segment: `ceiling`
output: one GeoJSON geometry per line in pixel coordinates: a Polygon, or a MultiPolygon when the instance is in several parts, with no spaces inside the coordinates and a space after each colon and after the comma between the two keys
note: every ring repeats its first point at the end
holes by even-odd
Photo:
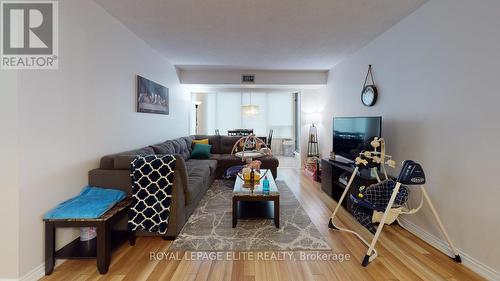
{"type": "Polygon", "coordinates": [[[329,69],[345,57],[362,47],[423,4],[427,0],[228,0],[94,0],[137,35],[162,54],[172,63],[181,68],[200,67],[219,68],[276,69],[329,69]]]}

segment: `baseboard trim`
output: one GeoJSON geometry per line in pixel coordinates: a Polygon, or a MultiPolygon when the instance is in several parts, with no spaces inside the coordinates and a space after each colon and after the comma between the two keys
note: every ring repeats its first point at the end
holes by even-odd
{"type": "MultiPolygon", "coordinates": [[[[45,263],[42,263],[42,264],[38,266],[23,276],[18,279],[20,281],[36,281],[44,277],[45,275],[45,263]]],[[[55,268],[62,264],[65,260],[63,259],[59,260],[56,260],[54,269],[55,268]]]]}
{"type": "MultiPolygon", "coordinates": [[[[450,250],[448,244],[444,241],[404,218],[400,216],[399,220],[402,227],[439,250],[448,255],[452,255],[450,250]]],[[[485,278],[489,280],[500,280],[500,272],[499,272],[467,254],[459,249],[458,250],[460,255],[462,259],[462,264],[480,275],[485,278]]]]}

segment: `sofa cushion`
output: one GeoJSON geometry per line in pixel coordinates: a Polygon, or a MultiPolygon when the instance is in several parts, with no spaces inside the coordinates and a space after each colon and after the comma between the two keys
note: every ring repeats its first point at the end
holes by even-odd
{"type": "Polygon", "coordinates": [[[155,153],[151,146],[148,146],[138,149],[124,152],[105,156],[101,158],[100,164],[100,168],[105,169],[129,169],[131,160],[137,155],[146,155],[155,153]],[[126,161],[128,161],[128,165],[125,166],[126,161]]]}
{"type": "Polygon", "coordinates": [[[151,146],[156,154],[175,154],[175,149],[172,143],[172,141],[168,140],[164,142],[159,144],[153,145],[151,146]]]}
{"type": "Polygon", "coordinates": [[[171,141],[172,144],[174,148],[175,154],[177,154],[181,155],[184,160],[188,160],[190,156],[190,152],[187,146],[187,145],[186,141],[182,138],[178,138],[171,141]]]}
{"type": "Polygon", "coordinates": [[[215,156],[217,160],[217,169],[215,175],[216,178],[222,178],[224,175],[227,169],[234,166],[244,165],[245,164],[240,158],[230,154],[216,154],[215,156]]]}
{"type": "MultiPolygon", "coordinates": [[[[233,166],[245,165],[245,163],[241,161],[241,158],[228,154],[213,154],[210,159],[217,160],[217,168],[215,174],[215,178],[219,178],[223,177],[227,169],[233,166]]],[[[279,162],[277,158],[272,156],[267,156],[257,159],[262,162],[261,167],[263,169],[272,169],[275,174],[276,169],[279,165],[279,162]]]]}
{"type": "Polygon", "coordinates": [[[129,170],[130,168],[131,163],[134,159],[137,156],[135,155],[116,155],[114,159],[114,169],[118,169],[125,170],[125,169],[129,170]]]}
{"type": "Polygon", "coordinates": [[[189,175],[189,170],[190,168],[201,167],[208,167],[210,171],[210,175],[212,175],[215,171],[217,167],[218,163],[216,160],[210,159],[188,159],[190,160],[186,161],[185,162],[189,175]]]}
{"type": "Polygon", "coordinates": [[[220,136],[220,149],[218,153],[221,154],[231,154],[233,146],[241,137],[235,136],[220,136]]]}
{"type": "Polygon", "coordinates": [[[190,136],[185,136],[187,137],[182,137],[182,138],[185,142],[188,149],[191,154],[192,150],[192,142],[194,138],[190,136]]]}
{"type": "Polygon", "coordinates": [[[209,139],[208,140],[209,144],[212,145],[211,152],[213,154],[220,154],[220,136],[218,135],[192,135],[194,136],[190,136],[195,140],[209,139]]]}
{"type": "Polygon", "coordinates": [[[117,154],[114,157],[114,169],[130,169],[130,165],[134,158],[138,155],[144,155],[155,154],[154,149],[150,146],[139,149],[125,152],[117,154]]]}
{"type": "Polygon", "coordinates": [[[100,167],[102,169],[113,169],[114,167],[114,160],[113,156],[109,155],[101,157],[100,162],[99,168],[100,167]]]}
{"type": "Polygon", "coordinates": [[[256,159],[262,162],[262,163],[261,167],[264,168],[278,167],[279,165],[279,161],[276,157],[272,156],[266,156],[256,159]]]}
{"type": "Polygon", "coordinates": [[[186,203],[191,204],[193,199],[198,197],[198,195],[202,192],[204,193],[208,188],[207,184],[209,180],[210,176],[210,170],[209,166],[205,165],[195,165],[187,168],[188,172],[188,183],[186,197],[186,203]]]}
{"type": "Polygon", "coordinates": [[[122,153],[118,153],[121,155],[145,155],[154,154],[154,151],[152,147],[151,146],[147,146],[139,149],[129,151],[122,153]]]}
{"type": "Polygon", "coordinates": [[[220,158],[222,154],[211,154],[210,157],[211,160],[216,160],[220,159],[220,158]]]}
{"type": "Polygon", "coordinates": [[[238,165],[243,165],[245,164],[240,157],[234,156],[236,155],[226,154],[220,154],[220,155],[217,160],[218,160],[219,163],[217,164],[227,167],[238,165]]]}

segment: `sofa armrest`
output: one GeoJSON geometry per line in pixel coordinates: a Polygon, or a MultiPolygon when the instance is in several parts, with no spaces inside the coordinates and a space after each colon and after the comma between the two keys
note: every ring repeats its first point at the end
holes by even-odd
{"type": "MultiPolygon", "coordinates": [[[[176,154],[176,166],[175,171],[170,214],[169,219],[169,224],[167,232],[167,236],[175,237],[179,234],[186,221],[186,211],[185,207],[186,203],[186,195],[188,182],[186,165],[182,156],[176,154]]],[[[107,188],[116,188],[125,191],[128,197],[130,197],[132,193],[132,184],[129,170],[107,169],[101,169],[99,168],[89,171],[88,176],[89,185],[107,188]]],[[[127,230],[127,220],[125,218],[117,224],[116,229],[123,230],[127,230]]]]}
{"type": "Polygon", "coordinates": [[[166,236],[175,237],[179,234],[183,227],[186,222],[185,193],[185,188],[187,188],[184,183],[185,179],[183,179],[184,176],[178,170],[176,165],[176,172],[174,175],[174,181],[172,195],[172,200],[171,202],[169,219],[167,232],[166,236]]]}
{"type": "Polygon", "coordinates": [[[180,185],[181,189],[184,193],[185,200],[185,204],[188,204],[187,200],[188,188],[187,190],[188,184],[188,174],[186,165],[185,161],[181,155],[177,154],[175,154],[176,160],[175,166],[176,164],[175,171],[176,177],[179,176],[178,180],[177,185],[180,185]]]}
{"type": "Polygon", "coordinates": [[[125,170],[105,169],[97,168],[99,169],[94,169],[88,172],[88,181],[89,185],[99,187],[120,189],[127,193],[127,197],[131,197],[131,185],[130,170],[125,170]]]}

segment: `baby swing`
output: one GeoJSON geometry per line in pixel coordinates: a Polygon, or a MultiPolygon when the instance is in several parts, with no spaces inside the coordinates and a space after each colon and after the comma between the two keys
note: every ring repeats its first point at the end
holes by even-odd
{"type": "Polygon", "coordinates": [[[413,214],[419,211],[423,205],[424,197],[428,204],[437,222],[440,229],[447,241],[454,255],[453,259],[457,262],[461,263],[461,259],[457,250],[452,243],[436,211],[424,186],[426,180],[424,172],[421,165],[411,160],[404,160],[401,171],[396,181],[394,181],[388,177],[385,166],[395,168],[396,162],[392,160],[392,156],[385,154],[385,142],[383,138],[376,138],[370,143],[374,150],[361,152],[355,160],[355,168],[339,201],[329,221],[329,229],[336,230],[352,233],[357,237],[369,248],[362,262],[362,266],[366,266],[378,256],[375,246],[385,224],[390,224],[396,220],[399,222],[398,217],[401,214],[413,214]],[[374,234],[373,240],[369,243],[354,231],[336,226],[334,219],[343,201],[348,193],[352,183],[359,170],[364,168],[368,168],[373,171],[376,176],[377,183],[366,188],[361,186],[358,196],[350,196],[353,203],[353,210],[357,219],[374,234]],[[419,186],[422,194],[418,208],[410,209],[407,205],[407,201],[409,193],[407,186],[419,186]],[[379,176],[377,170],[379,165],[385,178],[382,180],[379,176]],[[372,223],[380,222],[376,230],[372,223]],[[371,214],[371,221],[367,217],[367,213],[371,214]]]}

